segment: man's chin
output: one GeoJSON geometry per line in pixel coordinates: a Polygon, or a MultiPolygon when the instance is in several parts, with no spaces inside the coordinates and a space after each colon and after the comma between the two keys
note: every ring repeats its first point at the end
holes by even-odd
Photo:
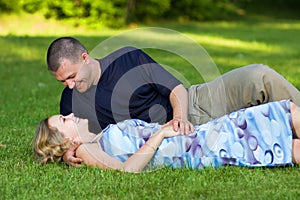
{"type": "Polygon", "coordinates": [[[78,92],[83,93],[87,91],[87,88],[85,87],[78,87],[80,88],[76,87],[76,89],[78,92]]]}

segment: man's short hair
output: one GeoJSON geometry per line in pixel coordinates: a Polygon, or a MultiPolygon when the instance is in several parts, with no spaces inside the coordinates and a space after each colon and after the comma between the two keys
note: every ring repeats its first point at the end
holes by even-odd
{"type": "Polygon", "coordinates": [[[52,72],[56,72],[64,59],[66,59],[70,60],[72,64],[79,62],[81,58],[82,53],[89,53],[86,49],[79,41],[74,38],[70,37],[62,37],[53,41],[49,47],[47,53],[47,61],[48,69],[52,72]]]}

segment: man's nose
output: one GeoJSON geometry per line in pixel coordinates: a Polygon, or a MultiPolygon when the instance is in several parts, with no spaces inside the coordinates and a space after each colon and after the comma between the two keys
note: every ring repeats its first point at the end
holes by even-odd
{"type": "Polygon", "coordinates": [[[70,89],[73,89],[75,85],[75,81],[72,79],[68,79],[70,80],[66,80],[65,83],[70,89]]]}

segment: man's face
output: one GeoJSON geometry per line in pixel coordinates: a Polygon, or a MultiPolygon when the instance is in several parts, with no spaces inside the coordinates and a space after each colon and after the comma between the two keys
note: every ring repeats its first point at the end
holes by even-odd
{"type": "Polygon", "coordinates": [[[82,62],[77,63],[73,63],[69,60],[68,59],[64,59],[61,66],[58,68],[57,72],[52,72],[52,73],[56,78],[57,80],[61,82],[66,86],[67,86],[71,89],[76,88],[79,92],[83,93],[84,92],[92,86],[92,82],[93,82],[91,74],[91,68],[86,64],[84,59],[82,62]]]}

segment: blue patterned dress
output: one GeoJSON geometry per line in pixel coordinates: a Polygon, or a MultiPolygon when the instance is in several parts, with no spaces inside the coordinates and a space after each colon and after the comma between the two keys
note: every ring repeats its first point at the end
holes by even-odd
{"type": "MultiPolygon", "coordinates": [[[[292,134],[290,108],[290,100],[282,100],[244,109],[234,112],[199,126],[195,126],[195,131],[189,135],[183,136],[177,136],[164,139],[146,168],[151,169],[155,169],[166,166],[177,168],[182,168],[201,169],[205,167],[219,167],[225,165],[230,165],[254,167],[259,166],[272,166],[293,165],[292,160],[292,134]]],[[[103,132],[103,136],[98,141],[99,147],[111,156],[123,161],[125,161],[139,149],[149,138],[155,131],[159,130],[161,126],[156,123],[147,123],[143,121],[135,119],[130,119],[113,125],[109,125],[103,132]]]]}

